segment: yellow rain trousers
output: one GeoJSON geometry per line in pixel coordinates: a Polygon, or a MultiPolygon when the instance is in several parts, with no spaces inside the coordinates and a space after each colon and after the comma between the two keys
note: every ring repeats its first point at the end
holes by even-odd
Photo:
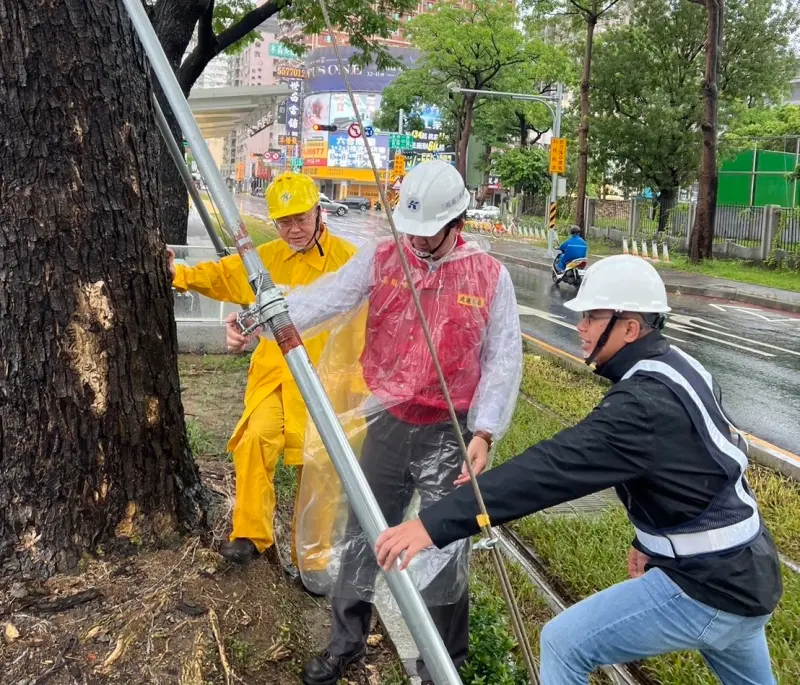
{"type": "MultiPolygon", "coordinates": [[[[306,421],[306,407],[276,342],[262,339],[252,356],[245,395],[245,409],[226,448],[233,453],[236,476],[236,497],[231,538],[248,538],[261,553],[274,543],[273,517],[275,504],[274,474],[278,458],[283,452],[285,464],[298,467],[298,477],[302,472],[303,443],[306,421]]],[[[290,288],[310,284],[323,274],[336,271],[357,251],[354,246],[324,229],[319,241],[325,256],[315,247],[302,254],[293,252],[283,240],[274,240],[257,247],[258,252],[276,285],[290,288]]],[[[237,254],[214,262],[203,263],[193,267],[176,265],[175,288],[182,291],[192,290],[214,299],[244,305],[250,305],[254,299],[245,268],[237,254]]],[[[327,332],[303,341],[313,363],[318,362],[327,338],[327,332]]],[[[320,536],[328,539],[333,521],[320,521],[320,536]]],[[[296,563],[295,534],[292,530],[292,561],[296,563]]]]}

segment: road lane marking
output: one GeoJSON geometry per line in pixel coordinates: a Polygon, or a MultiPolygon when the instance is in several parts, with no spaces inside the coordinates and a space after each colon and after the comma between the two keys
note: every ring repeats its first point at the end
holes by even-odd
{"type": "MultiPolygon", "coordinates": [[[[750,339],[720,330],[717,330],[723,326],[700,317],[696,317],[688,315],[673,314],[669,317],[667,325],[669,326],[671,322],[690,327],[711,332],[717,335],[724,336],[752,344],[793,355],[800,356],[800,352],[780,347],[772,344],[750,339]]],[[[731,344],[721,340],[719,342],[726,344],[731,344]]]]}
{"type": "Polygon", "coordinates": [[[731,347],[750,352],[765,357],[776,357],[771,353],[737,344],[730,341],[724,340],[700,333],[688,327],[688,326],[675,323],[671,323],[668,321],[665,326],[670,329],[674,329],[693,336],[705,339],[731,347]]]}
{"type": "Polygon", "coordinates": [[[709,306],[723,313],[729,313],[732,311],[738,312],[772,323],[783,323],[788,322],[794,324],[800,324],[800,318],[780,315],[774,315],[769,316],[765,314],[764,310],[748,307],[729,305],[721,305],[709,302],[709,306]]]}
{"type": "Polygon", "coordinates": [[[518,312],[520,316],[535,316],[550,322],[572,330],[577,330],[576,326],[562,320],[565,317],[527,306],[518,304],[518,312]]]}

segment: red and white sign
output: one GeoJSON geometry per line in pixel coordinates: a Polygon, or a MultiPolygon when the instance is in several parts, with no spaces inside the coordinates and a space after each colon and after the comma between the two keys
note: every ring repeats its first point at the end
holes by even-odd
{"type": "Polygon", "coordinates": [[[347,128],[348,135],[352,138],[357,138],[361,137],[361,129],[357,123],[353,123],[347,128]]]}

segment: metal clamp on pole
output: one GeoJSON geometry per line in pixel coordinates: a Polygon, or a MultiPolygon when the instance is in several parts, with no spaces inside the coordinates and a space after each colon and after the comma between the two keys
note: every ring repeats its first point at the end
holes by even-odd
{"type": "Polygon", "coordinates": [[[499,538],[496,537],[488,538],[483,537],[472,545],[472,551],[486,551],[490,550],[495,547],[499,544],[499,538]]]}
{"type": "Polygon", "coordinates": [[[282,313],[288,312],[288,305],[280,290],[276,287],[261,289],[257,292],[255,304],[239,313],[236,320],[242,335],[247,336],[266,325],[272,319],[282,313]]]}
{"type": "MultiPolygon", "coordinates": [[[[288,312],[278,304],[277,290],[242,222],[235,204],[213,159],[140,0],[122,0],[163,91],[188,143],[213,198],[219,207],[226,230],[233,238],[257,299],[258,317],[268,317],[268,323],[281,350],[336,470],[353,509],[372,547],[380,533],[387,529],[386,521],[353,452],[352,448],[288,312]]],[[[461,685],[461,680],[419,591],[408,572],[396,569],[386,575],[386,579],[412,635],[437,685],[461,685]]]]}

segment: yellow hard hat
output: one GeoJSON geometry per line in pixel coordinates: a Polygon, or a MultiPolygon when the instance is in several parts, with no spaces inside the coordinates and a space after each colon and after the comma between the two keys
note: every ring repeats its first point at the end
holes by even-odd
{"type": "Polygon", "coordinates": [[[319,203],[319,192],[311,178],[307,175],[291,172],[285,172],[276,177],[267,189],[266,196],[269,218],[276,220],[287,216],[299,214],[309,211],[319,203]]]}

